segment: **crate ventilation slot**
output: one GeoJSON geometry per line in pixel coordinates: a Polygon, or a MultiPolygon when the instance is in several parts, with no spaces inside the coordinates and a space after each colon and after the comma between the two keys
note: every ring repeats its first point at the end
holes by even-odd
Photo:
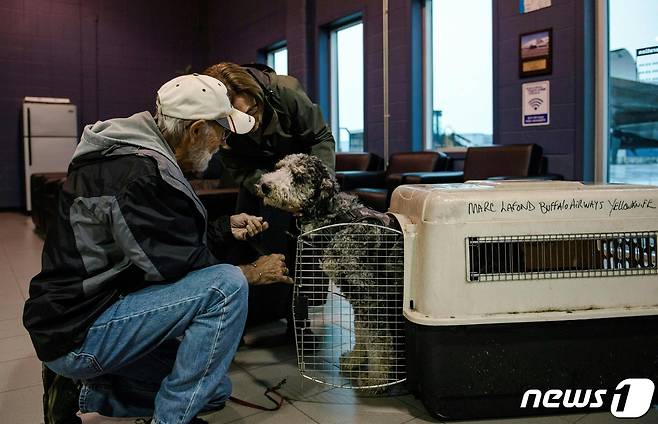
{"type": "Polygon", "coordinates": [[[562,234],[514,236],[470,237],[466,239],[468,255],[467,264],[467,277],[470,282],[515,280],[576,278],[657,274],[657,232],[645,232],[562,234]]]}

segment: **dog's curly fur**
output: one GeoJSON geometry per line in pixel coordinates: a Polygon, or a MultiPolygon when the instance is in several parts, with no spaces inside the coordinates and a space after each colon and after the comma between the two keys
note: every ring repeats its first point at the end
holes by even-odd
{"type": "MultiPolygon", "coordinates": [[[[394,256],[394,261],[386,261],[386,252],[378,259],[373,253],[385,249],[383,230],[379,226],[367,225],[354,225],[348,227],[338,226],[323,254],[322,268],[353,307],[354,317],[355,346],[351,351],[343,353],[340,360],[340,372],[350,379],[356,387],[370,387],[390,383],[396,363],[401,360],[396,352],[394,336],[403,333],[401,328],[382,318],[383,315],[401,313],[401,288],[378,284],[384,272],[402,274],[401,255],[394,256]]],[[[262,176],[257,186],[257,191],[266,204],[296,213],[302,232],[307,232],[327,225],[353,222],[365,208],[355,196],[340,192],[338,184],[332,174],[318,158],[304,154],[295,154],[286,157],[278,163],[275,171],[262,176]]],[[[360,219],[359,222],[368,222],[381,225],[374,217],[377,213],[372,211],[373,219],[360,219]]],[[[399,236],[394,247],[402,249],[402,240],[399,236]]]]}

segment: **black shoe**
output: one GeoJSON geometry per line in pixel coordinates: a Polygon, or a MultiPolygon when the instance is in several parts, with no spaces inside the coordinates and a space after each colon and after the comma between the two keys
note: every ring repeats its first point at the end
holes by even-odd
{"type": "Polygon", "coordinates": [[[56,374],[44,365],[42,365],[42,378],[44,390],[43,400],[44,424],[82,424],[81,420],[77,415],[79,408],[79,397],[81,385],[70,379],[56,374]]]}
{"type": "Polygon", "coordinates": [[[225,408],[226,402],[222,402],[214,406],[210,407],[206,407],[200,411],[203,414],[209,414],[217,412],[222,410],[225,408]]]}

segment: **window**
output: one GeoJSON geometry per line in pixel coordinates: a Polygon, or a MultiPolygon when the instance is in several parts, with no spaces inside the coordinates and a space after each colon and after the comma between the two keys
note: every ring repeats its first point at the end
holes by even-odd
{"type": "Polygon", "coordinates": [[[266,64],[273,69],[274,69],[277,74],[282,75],[288,75],[288,51],[286,46],[269,50],[266,54],[266,64]]]}
{"type": "Polygon", "coordinates": [[[425,147],[432,150],[441,147],[464,147],[491,144],[493,131],[492,20],[492,0],[455,1],[451,0],[426,0],[426,24],[431,30],[427,32],[425,47],[427,61],[426,90],[428,99],[426,106],[425,147]]]}
{"type": "Polygon", "coordinates": [[[337,142],[337,152],[362,152],[364,148],[364,61],[363,38],[363,23],[359,21],[333,30],[330,35],[331,73],[331,112],[332,130],[337,142]]]}
{"type": "Polygon", "coordinates": [[[631,2],[620,0],[608,0],[608,34],[601,34],[608,37],[609,54],[608,59],[608,116],[607,177],[608,182],[616,182],[658,185],[658,28],[656,24],[658,15],[658,3],[654,0],[638,0],[631,2]]]}

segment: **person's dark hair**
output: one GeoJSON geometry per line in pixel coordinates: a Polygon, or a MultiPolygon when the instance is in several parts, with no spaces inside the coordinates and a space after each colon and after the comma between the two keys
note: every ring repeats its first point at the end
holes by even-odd
{"type": "Polygon", "coordinates": [[[222,62],[206,68],[203,73],[222,81],[227,88],[229,98],[233,101],[235,95],[245,95],[255,100],[258,111],[262,113],[264,105],[264,94],[262,88],[254,78],[243,68],[236,64],[229,62],[222,62]]]}

